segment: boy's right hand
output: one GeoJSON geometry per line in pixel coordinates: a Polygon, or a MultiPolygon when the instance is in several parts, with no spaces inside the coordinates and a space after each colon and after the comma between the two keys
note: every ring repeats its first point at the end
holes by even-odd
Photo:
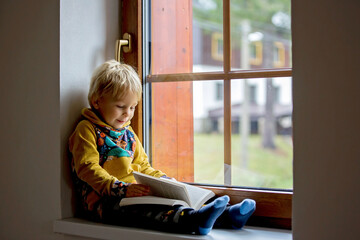
{"type": "Polygon", "coordinates": [[[149,195],[150,191],[150,187],[145,185],[139,184],[131,184],[127,187],[126,196],[124,197],[136,197],[145,196],[149,195]]]}

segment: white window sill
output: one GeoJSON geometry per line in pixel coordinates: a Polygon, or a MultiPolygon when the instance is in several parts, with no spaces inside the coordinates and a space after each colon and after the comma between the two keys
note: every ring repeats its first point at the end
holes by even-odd
{"type": "Polygon", "coordinates": [[[66,219],[56,220],[54,223],[54,232],[70,235],[109,240],[122,238],[131,240],[135,239],[143,240],[147,239],[168,240],[193,239],[214,240],[233,240],[237,239],[246,240],[256,240],[260,239],[273,240],[292,240],[292,235],[291,231],[256,227],[245,227],[241,230],[231,230],[213,229],[208,235],[202,236],[197,235],[177,234],[165,233],[156,231],[125,227],[115,226],[92,222],[77,218],[68,218],[66,219]]]}

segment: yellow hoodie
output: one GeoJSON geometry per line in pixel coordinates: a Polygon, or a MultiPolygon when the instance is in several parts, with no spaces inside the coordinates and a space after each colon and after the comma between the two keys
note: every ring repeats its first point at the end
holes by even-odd
{"type": "Polygon", "coordinates": [[[122,129],[113,129],[105,123],[90,109],[82,109],[82,115],[85,119],[80,121],[69,140],[69,148],[72,155],[72,165],[74,173],[78,179],[75,182],[75,186],[82,196],[83,206],[90,211],[94,210],[94,205],[100,200],[102,196],[118,195],[120,197],[124,197],[125,191],[115,191],[119,186],[119,182],[131,183],[135,182],[132,172],[137,171],[153,176],[158,177],[165,176],[165,173],[151,167],[146,154],[138,138],[131,127],[129,126],[130,122],[126,123],[122,129]],[[109,154],[112,147],[112,149],[115,154],[109,154]],[[120,138],[125,137],[125,141],[120,138]]]}

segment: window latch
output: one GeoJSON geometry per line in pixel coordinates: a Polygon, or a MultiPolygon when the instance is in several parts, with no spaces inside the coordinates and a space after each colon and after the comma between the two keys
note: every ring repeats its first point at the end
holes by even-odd
{"type": "Polygon", "coordinates": [[[123,52],[128,53],[132,51],[132,39],[130,34],[128,33],[124,33],[123,35],[123,39],[119,40],[116,40],[115,55],[115,60],[119,62],[120,62],[121,58],[121,48],[123,48],[123,52]]]}

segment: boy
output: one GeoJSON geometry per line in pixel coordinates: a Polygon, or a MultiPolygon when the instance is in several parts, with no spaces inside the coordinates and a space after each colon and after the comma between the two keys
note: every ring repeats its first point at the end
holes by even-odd
{"type": "Polygon", "coordinates": [[[150,190],[147,186],[136,184],[132,171],[138,171],[155,177],[168,178],[166,174],[151,167],[146,154],[139,140],[129,124],[134,114],[135,108],[141,97],[142,90],[140,80],[132,67],[113,60],[106,62],[96,69],[91,80],[88,98],[91,108],[82,110],[83,119],[77,126],[69,141],[70,152],[72,153],[72,165],[75,187],[80,197],[83,211],[88,218],[113,224],[152,228],[165,231],[188,233],[194,233],[204,235],[209,233],[218,218],[222,220],[215,225],[226,227],[241,228],[255,209],[255,202],[251,200],[245,200],[239,204],[228,207],[229,197],[225,196],[220,197],[198,210],[191,209],[178,206],[148,205],[138,205],[119,207],[119,203],[123,197],[134,197],[148,195],[150,190]]]}

